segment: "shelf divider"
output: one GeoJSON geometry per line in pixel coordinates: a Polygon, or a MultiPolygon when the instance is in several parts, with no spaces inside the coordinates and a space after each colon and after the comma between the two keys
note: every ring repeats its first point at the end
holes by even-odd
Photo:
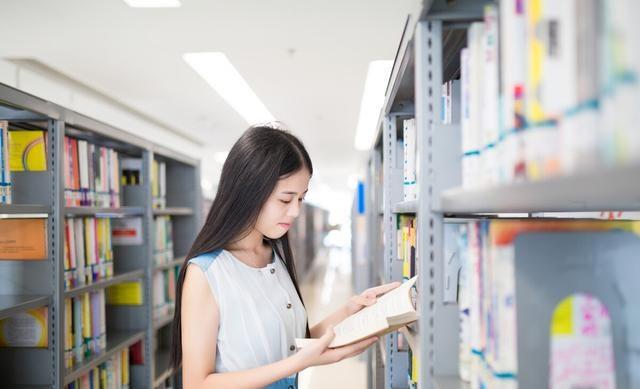
{"type": "Polygon", "coordinates": [[[18,313],[45,306],[50,305],[51,300],[51,296],[45,295],[8,295],[0,295],[0,319],[13,316],[18,313]]]}
{"type": "Polygon", "coordinates": [[[140,269],[129,272],[115,275],[111,278],[95,282],[91,284],[80,286],[64,292],[66,298],[75,297],[81,294],[106,288],[109,286],[125,282],[143,278],[144,276],[144,269],[140,269]]]}

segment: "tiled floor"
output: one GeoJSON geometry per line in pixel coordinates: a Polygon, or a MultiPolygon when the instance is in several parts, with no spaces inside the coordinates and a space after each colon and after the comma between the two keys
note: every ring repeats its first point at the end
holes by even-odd
{"type": "MultiPolygon", "coordinates": [[[[352,295],[350,265],[350,252],[339,249],[327,249],[318,256],[311,271],[301,284],[301,289],[309,317],[310,326],[321,320],[346,301],[352,295]]],[[[362,389],[366,388],[366,364],[359,356],[335,364],[310,368],[300,373],[299,382],[299,389],[340,389],[344,388],[362,389]]]]}

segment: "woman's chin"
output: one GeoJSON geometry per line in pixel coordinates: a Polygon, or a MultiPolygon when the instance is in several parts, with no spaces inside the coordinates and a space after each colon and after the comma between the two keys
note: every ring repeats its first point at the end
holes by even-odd
{"type": "Polygon", "coordinates": [[[272,231],[263,235],[266,236],[266,237],[273,240],[278,239],[282,237],[286,234],[287,231],[272,231]]]}

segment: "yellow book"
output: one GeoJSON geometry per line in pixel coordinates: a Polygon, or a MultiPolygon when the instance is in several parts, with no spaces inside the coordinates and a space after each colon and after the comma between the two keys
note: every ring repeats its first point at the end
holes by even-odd
{"type": "Polygon", "coordinates": [[[91,348],[92,340],[92,335],[91,328],[92,330],[91,319],[91,304],[89,292],[82,295],[82,334],[85,350],[86,355],[91,355],[92,347],[91,348]]]}
{"type": "Polygon", "coordinates": [[[73,327],[72,304],[71,299],[67,298],[65,301],[65,331],[64,335],[65,351],[65,367],[69,368],[73,367],[73,327]]]}
{"type": "Polygon", "coordinates": [[[409,228],[406,226],[402,228],[402,243],[403,253],[402,251],[403,259],[403,278],[408,280],[411,276],[410,271],[411,271],[410,266],[411,265],[410,258],[410,249],[409,245],[410,243],[409,236],[410,232],[409,228]]]}
{"type": "MultiPolygon", "coordinates": [[[[107,388],[109,387],[107,383],[107,370],[106,368],[102,368],[99,370],[100,376],[100,380],[101,384],[100,387],[103,388],[107,388]]],[[[96,376],[95,378],[97,379],[99,377],[96,376]]],[[[96,381],[93,382],[97,382],[97,380],[96,381]]]]}
{"type": "Polygon", "coordinates": [[[126,282],[111,286],[107,288],[107,304],[114,305],[143,305],[143,290],[141,281],[133,281],[131,282],[126,282]]]}
{"type": "Polygon", "coordinates": [[[151,172],[151,181],[152,193],[152,197],[155,198],[159,197],[160,193],[159,188],[159,182],[158,178],[159,166],[158,162],[155,160],[152,161],[151,172]]]}
{"type": "Polygon", "coordinates": [[[127,349],[122,350],[121,366],[121,374],[122,380],[121,385],[122,383],[123,387],[128,387],[129,383],[129,348],[125,348],[127,349]]]}
{"type": "Polygon", "coordinates": [[[44,131],[19,130],[9,131],[9,163],[11,171],[46,171],[47,167],[45,143],[44,131]]]}
{"type": "Polygon", "coordinates": [[[22,312],[10,317],[0,320],[0,347],[29,347],[44,348],[48,347],[48,311],[47,307],[43,307],[24,312],[22,312]]]}

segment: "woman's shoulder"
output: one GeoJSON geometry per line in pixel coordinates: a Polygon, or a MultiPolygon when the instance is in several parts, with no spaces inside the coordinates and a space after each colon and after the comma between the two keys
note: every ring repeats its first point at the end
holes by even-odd
{"type": "Polygon", "coordinates": [[[199,267],[204,271],[207,271],[214,262],[217,259],[223,254],[224,250],[222,249],[218,249],[213,251],[201,254],[195,257],[191,258],[188,262],[189,264],[193,263],[199,267]]]}

